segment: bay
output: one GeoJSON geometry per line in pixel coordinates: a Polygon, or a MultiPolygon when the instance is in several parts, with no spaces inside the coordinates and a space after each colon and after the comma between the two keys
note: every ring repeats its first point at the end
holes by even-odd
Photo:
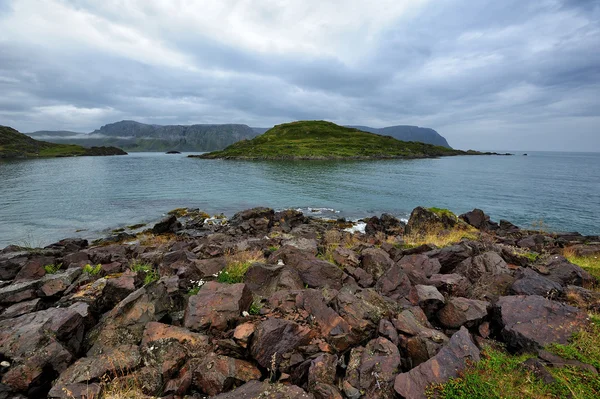
{"type": "Polygon", "coordinates": [[[388,212],[405,219],[415,206],[433,206],[463,213],[476,207],[482,209],[495,220],[506,219],[522,227],[540,226],[552,231],[574,231],[595,235],[600,233],[600,153],[564,153],[536,152],[523,156],[466,156],[411,160],[347,161],[237,161],[190,159],[184,154],[138,153],[117,157],[90,157],[0,161],[0,248],[9,244],[45,245],[66,237],[96,237],[118,227],[155,221],[169,210],[180,207],[199,208],[209,213],[224,213],[229,216],[238,211],[256,206],[265,206],[277,209],[298,208],[310,215],[356,219],[388,212]]]}

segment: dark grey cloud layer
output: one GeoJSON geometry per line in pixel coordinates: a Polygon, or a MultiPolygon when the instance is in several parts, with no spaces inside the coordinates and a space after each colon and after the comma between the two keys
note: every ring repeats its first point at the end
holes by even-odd
{"type": "Polygon", "coordinates": [[[253,126],[266,126],[297,119],[328,119],[339,123],[378,126],[413,124],[435,128],[457,148],[600,151],[600,0],[488,1],[349,1],[329,9],[316,1],[265,2],[260,8],[240,2],[178,2],[177,8],[168,0],[120,2],[11,0],[0,2],[0,69],[0,124],[12,125],[22,131],[45,130],[91,131],[103,124],[127,118],[150,123],[246,123],[253,126]]]}

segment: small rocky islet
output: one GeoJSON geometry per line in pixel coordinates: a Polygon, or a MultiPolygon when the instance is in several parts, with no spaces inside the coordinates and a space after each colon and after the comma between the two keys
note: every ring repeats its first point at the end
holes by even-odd
{"type": "Polygon", "coordinates": [[[351,222],[307,217],[298,211],[255,208],[235,214],[231,219],[211,217],[197,210],[177,209],[150,229],[137,234],[121,232],[92,243],[82,239],[66,239],[43,248],[6,247],[0,253],[0,398],[94,398],[98,397],[239,398],[425,398],[431,387],[456,377],[484,357],[485,348],[503,346],[513,353],[529,352],[535,354],[524,367],[533,367],[536,376],[549,378],[547,369],[567,364],[598,374],[594,365],[563,358],[544,350],[553,343],[566,344],[572,334],[590,326],[588,312],[600,310],[600,293],[592,289],[598,282],[594,276],[562,256],[565,250],[587,256],[600,253],[600,238],[573,233],[555,234],[521,229],[506,221],[494,223],[479,209],[457,217],[447,210],[415,208],[407,224],[388,214],[364,220],[362,232],[351,222]],[[426,241],[433,236],[447,239],[434,245],[426,241]],[[118,396],[115,392],[135,392],[135,396],[118,396]]]}

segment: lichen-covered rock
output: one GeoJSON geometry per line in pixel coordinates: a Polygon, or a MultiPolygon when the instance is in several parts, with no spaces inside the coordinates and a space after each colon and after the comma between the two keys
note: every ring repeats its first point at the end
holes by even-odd
{"type": "Polygon", "coordinates": [[[361,254],[361,267],[368,273],[376,280],[383,276],[394,264],[388,253],[383,250],[379,248],[368,248],[363,250],[361,254]]]}
{"type": "Polygon", "coordinates": [[[200,290],[197,295],[193,295],[189,298],[184,317],[184,324],[187,328],[198,331],[210,328],[223,330],[227,328],[230,322],[240,317],[242,312],[248,310],[252,302],[252,294],[245,284],[241,283],[235,284],[224,284],[216,282],[207,282],[200,290]]]}
{"type": "Polygon", "coordinates": [[[267,265],[259,263],[255,263],[249,268],[244,277],[244,282],[248,288],[253,294],[264,297],[267,297],[280,290],[294,290],[301,289],[305,286],[297,270],[286,266],[281,266],[267,265]]]}
{"type": "Polygon", "coordinates": [[[199,363],[193,372],[193,377],[192,384],[206,394],[213,396],[241,385],[252,380],[257,380],[261,378],[261,373],[256,366],[249,362],[213,353],[207,355],[202,357],[199,363]]]}
{"type": "Polygon", "coordinates": [[[477,362],[480,358],[480,352],[473,342],[466,328],[461,327],[461,329],[451,337],[450,342],[434,357],[414,368],[408,372],[399,374],[395,379],[394,388],[397,394],[406,399],[426,399],[425,389],[431,384],[436,384],[443,383],[452,378],[457,377],[462,370],[464,370],[469,362],[477,362]]]}
{"type": "Polygon", "coordinates": [[[488,316],[488,312],[491,307],[489,302],[457,297],[459,298],[450,298],[447,303],[437,314],[437,318],[444,327],[448,328],[457,329],[464,325],[464,326],[469,328],[477,326],[482,320],[488,316]]]}
{"type": "Polygon", "coordinates": [[[293,385],[275,384],[271,384],[267,382],[251,381],[232,391],[215,396],[214,399],[252,399],[256,398],[267,399],[315,399],[312,395],[307,394],[305,391],[298,387],[293,385]]]}
{"type": "Polygon", "coordinates": [[[517,295],[538,295],[550,298],[556,298],[562,293],[563,289],[560,284],[545,277],[530,268],[525,268],[515,273],[516,280],[511,287],[511,292],[517,295]]]}

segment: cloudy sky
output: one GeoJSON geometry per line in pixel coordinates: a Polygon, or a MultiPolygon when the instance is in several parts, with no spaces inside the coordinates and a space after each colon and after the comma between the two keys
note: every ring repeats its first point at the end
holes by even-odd
{"type": "Polygon", "coordinates": [[[205,0],[0,0],[0,123],[27,132],[38,130],[69,130],[89,132],[106,123],[127,119],[159,124],[238,123],[264,127],[293,120],[324,119],[343,124],[359,124],[380,127],[405,123],[437,129],[455,148],[600,151],[600,0],[205,0]]]}

